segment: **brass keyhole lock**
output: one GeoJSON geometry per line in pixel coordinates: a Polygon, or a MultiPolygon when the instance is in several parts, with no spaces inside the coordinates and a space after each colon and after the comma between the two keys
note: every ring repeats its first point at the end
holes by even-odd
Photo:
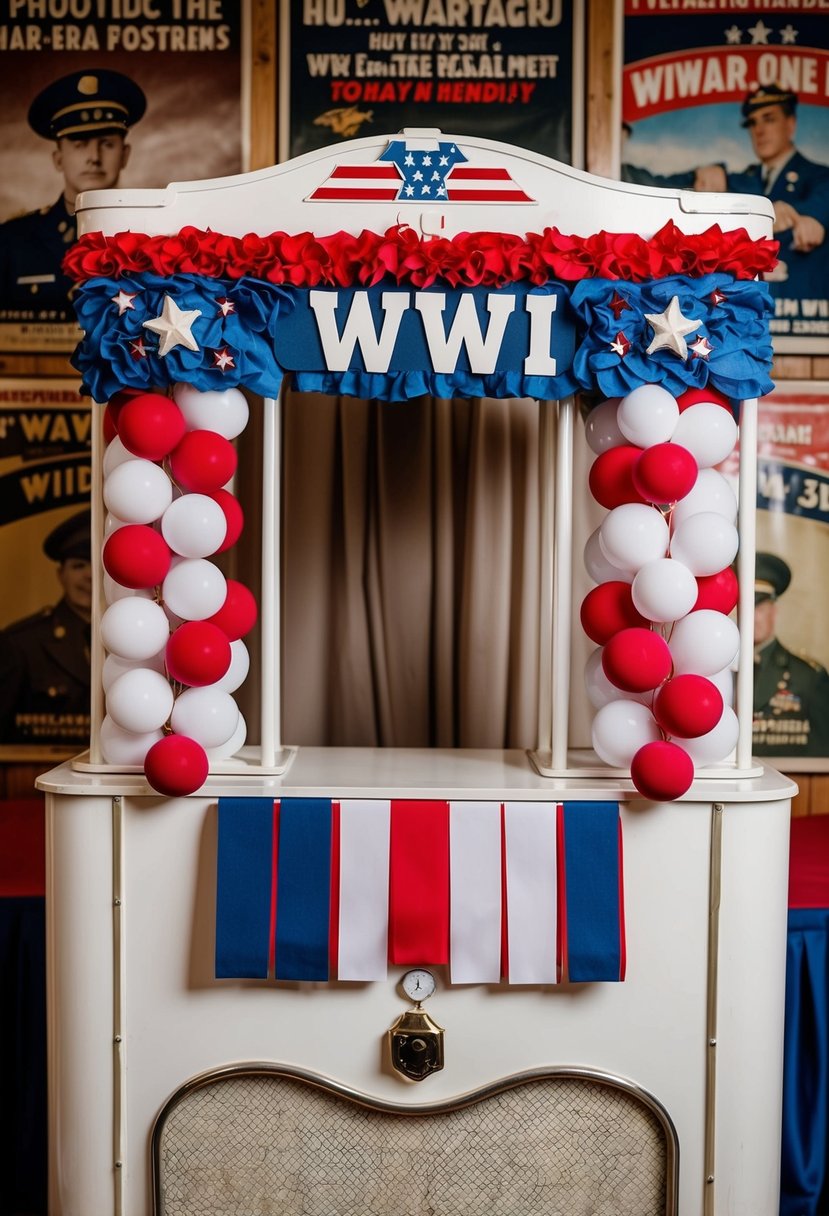
{"type": "Polygon", "coordinates": [[[392,1064],[396,1071],[414,1081],[421,1081],[430,1074],[441,1070],[444,1065],[444,1030],[421,1007],[421,1002],[431,996],[435,989],[435,981],[431,973],[422,969],[416,969],[405,974],[401,982],[404,991],[415,1003],[414,1008],[406,1011],[396,1020],[388,1032],[392,1064]]]}

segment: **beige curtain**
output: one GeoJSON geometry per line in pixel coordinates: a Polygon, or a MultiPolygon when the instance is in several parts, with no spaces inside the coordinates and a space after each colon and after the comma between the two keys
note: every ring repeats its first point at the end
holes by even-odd
{"type": "Polygon", "coordinates": [[[358,746],[533,747],[537,743],[539,552],[539,406],[533,401],[419,399],[393,404],[295,394],[287,396],[284,412],[284,471],[283,736],[289,744],[358,746]]]}

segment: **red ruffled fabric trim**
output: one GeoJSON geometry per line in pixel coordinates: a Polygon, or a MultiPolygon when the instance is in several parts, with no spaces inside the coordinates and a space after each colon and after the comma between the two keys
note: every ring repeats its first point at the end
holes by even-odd
{"type": "Polygon", "coordinates": [[[232,236],[186,227],[176,235],[152,236],[128,232],[107,237],[97,232],[82,237],[63,259],[64,273],[74,281],[148,273],[166,276],[183,273],[223,279],[250,277],[281,285],[302,287],[372,285],[386,278],[424,288],[439,280],[454,286],[497,286],[520,280],[542,285],[551,279],[574,281],[593,277],[639,282],[680,274],[696,278],[717,272],[748,280],[774,268],[779,244],[769,239],[752,240],[744,229],[723,232],[717,224],[701,234],[686,235],[670,221],[649,240],[635,234],[601,232],[588,237],[564,235],[555,228],[520,236],[493,232],[462,233],[452,238],[424,238],[404,224],[381,234],[365,230],[357,236],[342,232],[319,238],[311,233],[232,236]]]}

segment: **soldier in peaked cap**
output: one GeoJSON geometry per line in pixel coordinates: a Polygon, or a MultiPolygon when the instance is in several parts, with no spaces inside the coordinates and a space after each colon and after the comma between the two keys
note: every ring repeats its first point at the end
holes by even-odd
{"type": "Polygon", "coordinates": [[[43,552],[57,564],[57,576],[64,593],[58,603],[11,625],[0,633],[0,741],[85,746],[89,734],[91,581],[90,548],[90,513],[88,509],[69,517],[49,533],[43,541],[43,552]]]}
{"type": "Polygon", "coordinates": [[[748,130],[758,161],[740,173],[727,175],[727,189],[736,192],[766,195],[773,204],[775,213],[774,231],[781,243],[779,264],[770,279],[787,283],[786,296],[820,299],[826,297],[826,276],[829,271],[829,246],[826,241],[829,224],[829,167],[810,161],[797,150],[795,143],[798,96],[774,83],[755,89],[747,95],[741,106],[742,126],[748,130]]]}
{"type": "Polygon", "coordinates": [[[758,552],[756,556],[755,579],[755,629],[753,749],[756,755],[829,756],[829,675],[821,665],[805,656],[799,657],[786,648],[775,635],[777,602],[791,582],[791,569],[784,560],[772,553],[758,552]]]}
{"type": "Polygon", "coordinates": [[[67,297],[72,284],[61,272],[61,263],[69,245],[77,239],[74,212],[76,195],[83,190],[102,189],[115,186],[131,152],[126,142],[127,131],[143,116],[147,102],[142,91],[129,77],[115,71],[91,69],[67,75],[53,82],[34,99],[29,110],[28,123],[39,136],[56,142],[51,156],[56,169],[64,176],[64,188],[60,197],[53,205],[0,224],[0,308],[9,320],[72,319],[67,297]],[[60,315],[55,319],[50,315],[56,308],[60,315]]]}

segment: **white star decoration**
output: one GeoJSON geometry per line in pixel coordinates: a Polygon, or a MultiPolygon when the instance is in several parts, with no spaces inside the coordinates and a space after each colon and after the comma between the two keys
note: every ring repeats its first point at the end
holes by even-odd
{"type": "Polygon", "coordinates": [[[218,306],[218,315],[226,317],[230,314],[235,313],[235,303],[226,297],[222,298],[216,298],[216,302],[218,306]]]}
{"type": "Polygon", "coordinates": [[[134,306],[132,302],[136,297],[138,293],[128,293],[121,289],[116,296],[111,297],[111,302],[117,306],[118,310],[118,315],[121,316],[128,310],[134,310],[134,306]]]}
{"type": "Polygon", "coordinates": [[[191,328],[197,318],[202,315],[200,310],[182,311],[171,296],[165,294],[161,315],[155,319],[143,322],[143,327],[159,335],[161,339],[158,352],[162,358],[177,346],[181,345],[192,351],[199,351],[199,346],[191,332],[191,328]]]}
{"type": "Polygon", "coordinates": [[[783,45],[796,43],[799,31],[797,30],[790,23],[786,26],[781,28],[780,32],[781,42],[783,45]]]}
{"type": "Polygon", "coordinates": [[[653,328],[654,336],[646,351],[649,355],[660,349],[667,349],[673,351],[683,360],[687,358],[687,347],[685,336],[699,329],[702,323],[700,320],[691,320],[681,313],[678,297],[674,295],[665,311],[660,314],[643,314],[653,328]]]}
{"type": "Polygon", "coordinates": [[[747,32],[751,35],[752,45],[767,45],[769,37],[772,32],[771,28],[766,26],[760,18],[755,26],[749,28],[747,32]]]}
{"type": "Polygon", "coordinates": [[[630,349],[630,342],[621,330],[616,336],[615,340],[610,345],[610,350],[621,358],[624,358],[630,349]]]}
{"type": "Polygon", "coordinates": [[[736,45],[740,43],[742,38],[742,31],[738,26],[734,25],[725,30],[726,45],[736,45]]]}

